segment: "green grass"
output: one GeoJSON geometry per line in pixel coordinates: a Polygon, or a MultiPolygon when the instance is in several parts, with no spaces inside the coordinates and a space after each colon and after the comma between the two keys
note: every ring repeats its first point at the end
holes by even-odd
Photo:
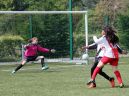
{"type": "MultiPolygon", "coordinates": [[[[122,58],[120,61],[119,68],[121,72],[125,86],[125,88],[117,88],[118,84],[116,80],[116,86],[115,88],[111,88],[110,85],[110,83],[102,77],[98,75],[96,79],[97,87],[94,89],[88,89],[86,85],[86,83],[88,80],[90,76],[90,70],[91,64],[89,65],[85,65],[77,66],[73,64],[63,64],[65,63],[59,64],[60,63],[54,64],[49,64],[50,69],[46,71],[41,71],[40,65],[38,64],[29,64],[25,66],[24,67],[25,70],[21,70],[15,74],[11,74],[11,70],[15,68],[18,65],[8,65],[0,66],[0,96],[129,96],[129,72],[128,74],[129,69],[128,58],[122,58]]],[[[105,65],[104,71],[108,73],[111,76],[115,77],[112,71],[112,70],[111,66],[107,65],[106,67],[105,65]]]]}

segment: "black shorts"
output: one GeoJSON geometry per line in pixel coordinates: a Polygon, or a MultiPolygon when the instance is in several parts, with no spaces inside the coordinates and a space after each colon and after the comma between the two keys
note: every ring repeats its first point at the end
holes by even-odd
{"type": "Polygon", "coordinates": [[[100,61],[102,57],[95,57],[95,62],[98,63],[100,62],[98,61],[100,61]]]}
{"type": "Polygon", "coordinates": [[[27,56],[26,59],[27,62],[31,61],[35,61],[38,56],[27,56]]]}

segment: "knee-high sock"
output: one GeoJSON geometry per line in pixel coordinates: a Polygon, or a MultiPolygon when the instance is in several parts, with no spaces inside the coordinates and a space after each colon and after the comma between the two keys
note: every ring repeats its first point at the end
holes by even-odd
{"type": "MultiPolygon", "coordinates": [[[[97,66],[98,62],[94,62],[94,63],[91,69],[91,78],[92,76],[94,71],[97,66]]],[[[95,78],[94,81],[95,83],[95,78]]]]}
{"type": "Polygon", "coordinates": [[[123,83],[120,72],[118,70],[114,72],[115,75],[117,79],[119,84],[123,83]]]}
{"type": "Polygon", "coordinates": [[[45,66],[44,58],[42,58],[41,61],[42,68],[43,67],[45,66]]]}
{"type": "Polygon", "coordinates": [[[99,67],[96,67],[91,78],[91,79],[95,80],[97,74],[99,73],[100,69],[99,67]]]}
{"type": "Polygon", "coordinates": [[[21,64],[18,66],[16,66],[18,67],[14,70],[17,71],[24,66],[21,64]]]}
{"type": "Polygon", "coordinates": [[[94,63],[91,69],[91,78],[92,76],[94,71],[97,66],[98,62],[94,62],[94,63]]]}

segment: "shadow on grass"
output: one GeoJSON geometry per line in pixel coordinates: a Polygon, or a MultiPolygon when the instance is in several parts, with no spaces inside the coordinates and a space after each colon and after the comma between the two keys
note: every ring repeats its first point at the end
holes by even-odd
{"type": "Polygon", "coordinates": [[[23,73],[47,73],[58,72],[62,72],[62,70],[49,69],[45,70],[39,70],[41,69],[37,70],[39,69],[36,69],[32,70],[22,70],[16,73],[22,74],[23,73]]]}
{"type": "Polygon", "coordinates": [[[48,70],[44,70],[41,72],[61,72],[63,70],[56,70],[52,69],[50,70],[49,68],[48,70]]]}
{"type": "MultiPolygon", "coordinates": [[[[124,88],[129,88],[129,85],[124,85],[123,89],[124,88]]],[[[121,88],[118,86],[116,86],[116,88],[121,88]]]]}
{"type": "MultiPolygon", "coordinates": [[[[103,89],[101,90],[106,89],[112,89],[121,88],[118,86],[113,87],[115,88],[110,87],[106,86],[108,87],[99,87],[101,86],[94,88],[88,88],[87,86],[87,89],[94,89],[99,90],[103,89]]],[[[129,88],[129,85],[126,85],[121,89],[125,88],[129,88]]]]}

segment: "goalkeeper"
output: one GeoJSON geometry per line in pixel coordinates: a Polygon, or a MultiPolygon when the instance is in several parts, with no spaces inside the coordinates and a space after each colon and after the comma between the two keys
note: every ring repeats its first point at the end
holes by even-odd
{"type": "Polygon", "coordinates": [[[52,49],[51,50],[46,48],[41,47],[38,43],[38,38],[36,37],[34,37],[28,41],[31,42],[23,47],[26,49],[24,55],[24,59],[20,65],[16,67],[16,69],[11,72],[14,73],[16,72],[21,68],[28,62],[30,61],[34,61],[41,60],[42,71],[43,70],[45,70],[49,68],[46,64],[45,66],[44,57],[45,56],[38,56],[38,52],[49,53],[49,52],[54,53],[56,52],[54,51],[56,50],[52,49]]]}

